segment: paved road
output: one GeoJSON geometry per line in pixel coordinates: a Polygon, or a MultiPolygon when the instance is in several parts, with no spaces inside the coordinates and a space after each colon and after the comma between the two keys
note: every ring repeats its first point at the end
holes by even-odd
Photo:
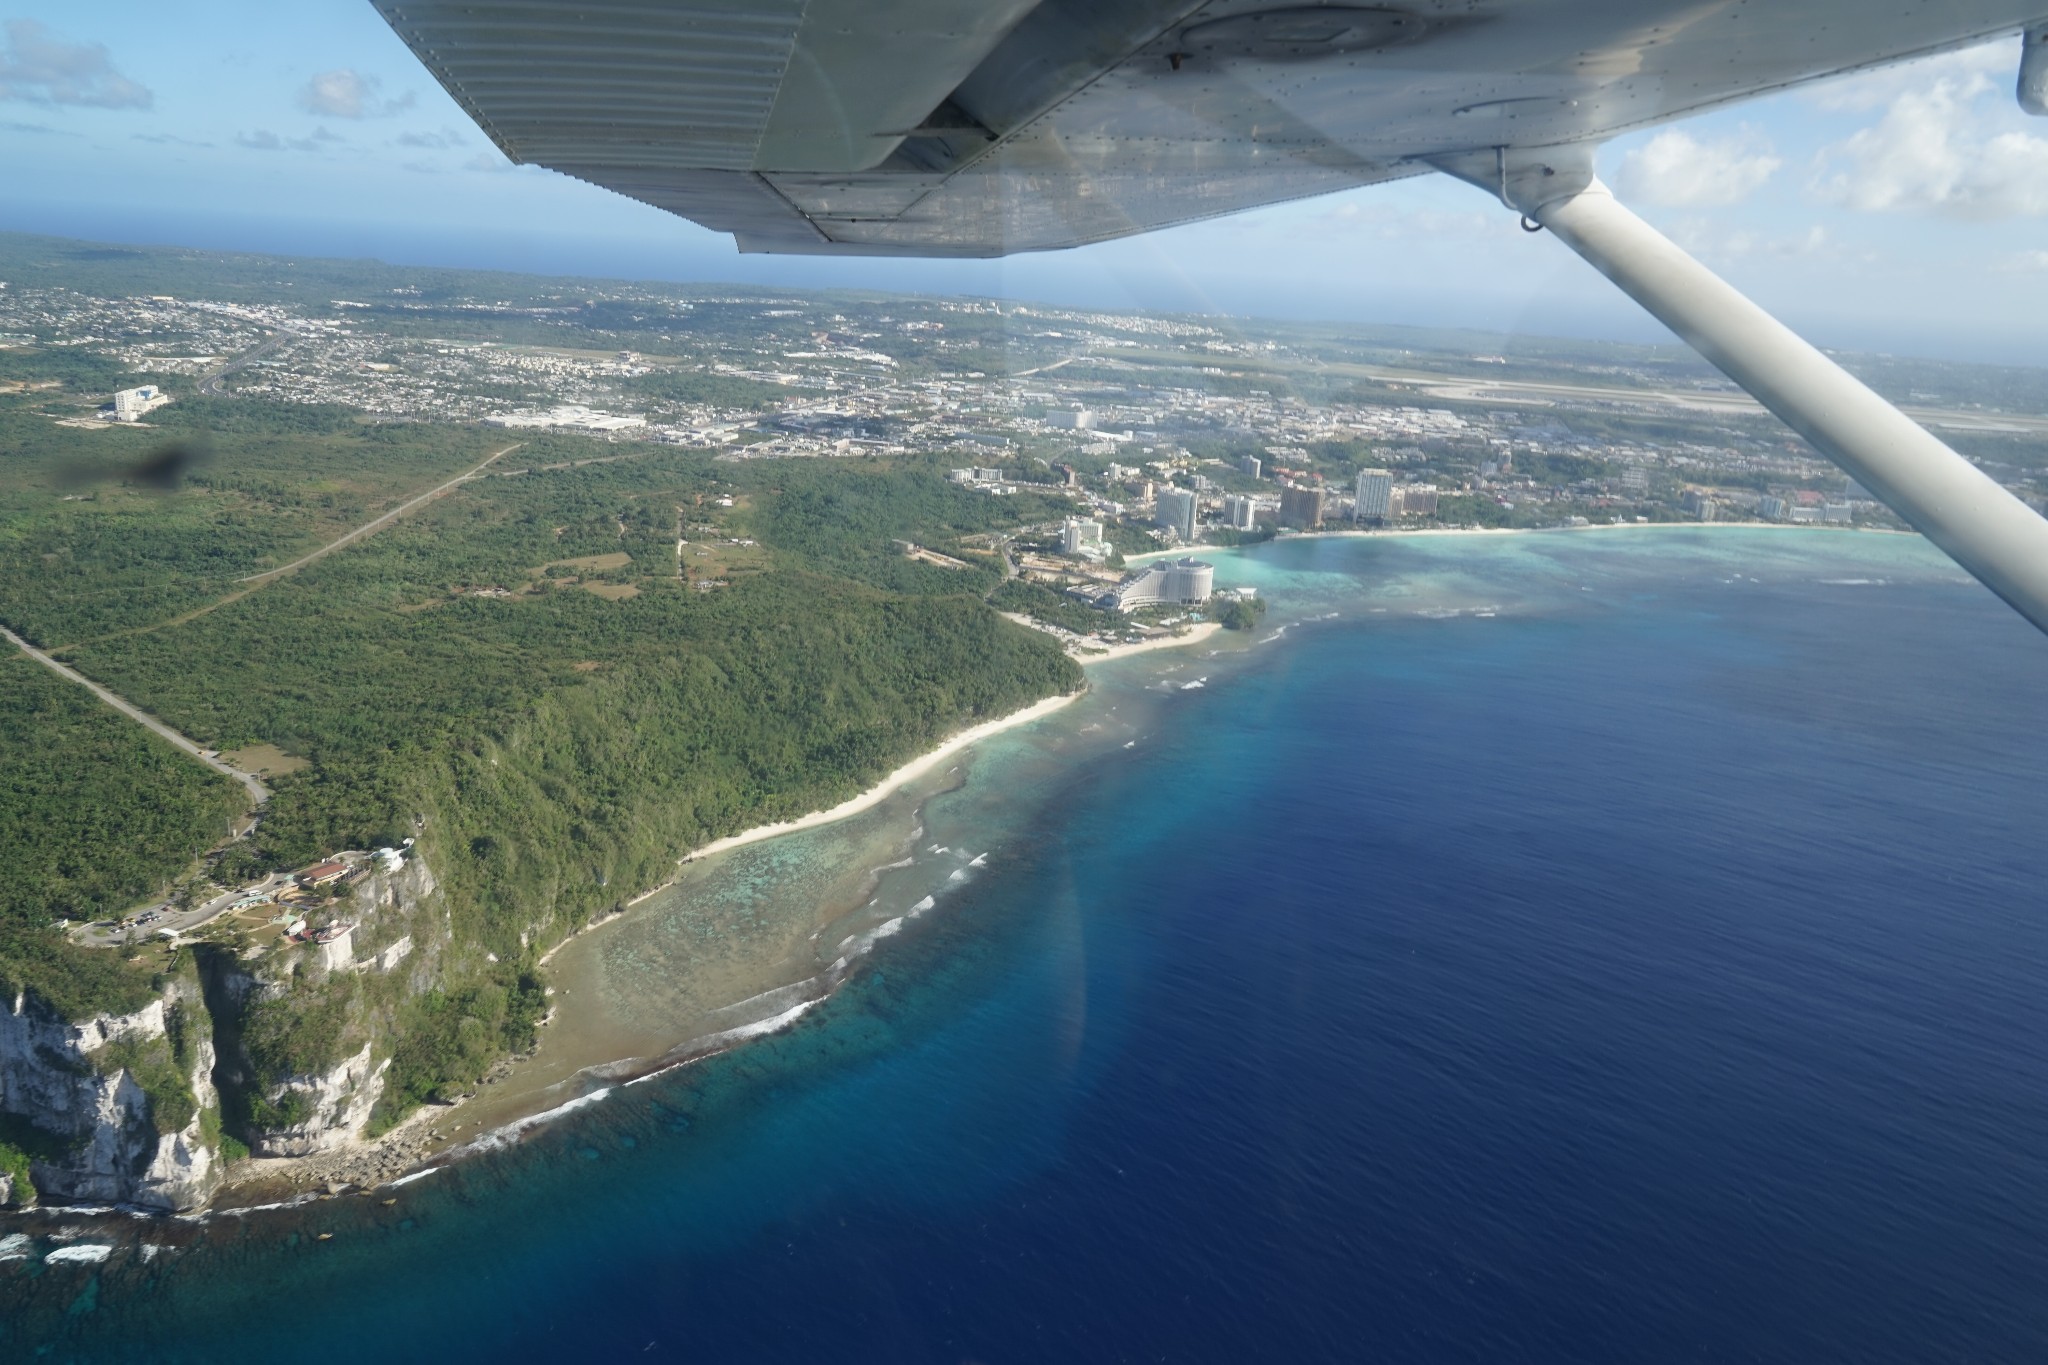
{"type": "Polygon", "coordinates": [[[0,627],[0,634],[24,653],[64,677],[86,688],[105,703],[136,721],[195,758],[242,784],[259,806],[268,802],[272,793],[258,778],[236,769],[196,743],[118,695],[53,658],[4,627],[0,627]]]}
{"type": "MultiPolygon", "coordinates": [[[[158,936],[167,931],[187,935],[228,910],[246,894],[253,892],[273,893],[294,884],[289,873],[274,873],[255,885],[228,891],[188,910],[179,910],[167,903],[159,902],[144,906],[131,913],[157,915],[150,923],[137,925],[134,932],[138,939],[158,936]]],[[[74,931],[78,941],[91,945],[110,946],[124,943],[130,931],[119,928],[99,928],[96,923],[74,931]]]]}
{"type": "Polygon", "coordinates": [[[198,381],[196,391],[203,396],[226,397],[222,382],[227,375],[267,357],[298,336],[295,332],[279,332],[249,351],[227,362],[198,381]]]}
{"type": "Polygon", "coordinates": [[[1043,366],[1029,368],[1012,373],[1008,378],[1015,379],[1020,379],[1051,372],[1072,363],[1083,357],[1076,355],[1071,355],[1043,366]]]}
{"type": "Polygon", "coordinates": [[[415,508],[445,494],[463,483],[479,477],[492,463],[526,443],[518,442],[501,449],[470,470],[384,514],[285,566],[235,580],[242,583],[260,584],[292,572],[384,527],[415,508]]]}

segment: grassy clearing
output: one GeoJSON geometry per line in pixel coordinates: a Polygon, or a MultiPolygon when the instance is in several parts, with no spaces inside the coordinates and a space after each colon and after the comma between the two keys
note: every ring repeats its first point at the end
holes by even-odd
{"type": "Polygon", "coordinates": [[[272,744],[259,743],[224,752],[220,756],[237,769],[260,776],[279,776],[303,770],[311,766],[311,759],[287,754],[272,744]]]}

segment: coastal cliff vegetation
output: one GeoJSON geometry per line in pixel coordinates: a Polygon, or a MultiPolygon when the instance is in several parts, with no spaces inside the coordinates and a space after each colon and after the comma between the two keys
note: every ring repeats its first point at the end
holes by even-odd
{"type": "Polygon", "coordinates": [[[102,1010],[123,1014],[140,1007],[152,995],[152,968],[109,950],[81,948],[50,927],[55,920],[97,920],[162,891],[200,855],[220,842],[249,804],[245,792],[230,780],[192,761],[162,740],[12,648],[0,661],[0,993],[10,998],[29,988],[69,1018],[102,1010]]]}
{"type": "MultiPolygon", "coordinates": [[[[61,917],[112,916],[166,890],[203,855],[220,885],[411,837],[438,884],[389,912],[351,971],[314,966],[308,949],[263,948],[223,931],[204,949],[226,1115],[198,1115],[214,1146],[317,1125],[328,1076],[376,1097],[373,1128],[474,1086],[506,1052],[529,1046],[547,1005],[541,953],[669,876],[678,857],[709,840],[842,801],[955,730],[1080,686],[1079,668],[1047,637],[1008,622],[981,599],[999,580],[992,563],[957,570],[905,558],[895,541],[958,549],[959,537],[1056,515],[1065,504],[1036,493],[996,500],[946,483],[938,458],[749,464],[667,447],[534,435],[479,476],[356,543],[269,582],[248,584],[515,443],[505,433],[426,425],[372,425],[319,409],[194,401],[163,410],[155,438],[204,438],[210,457],[167,494],[106,477],[79,490],[72,469],[104,470],[141,451],[140,433],[55,428],[23,398],[0,398],[0,430],[17,453],[0,472],[0,621],[211,749],[269,746],[285,758],[253,833],[225,839],[247,796],[37,664],[1,659],[6,779],[0,779],[0,981],[69,1020],[136,1009],[164,979],[164,952],[81,947],[49,925],[61,917]],[[360,969],[403,932],[412,948],[396,970],[360,969]]],[[[179,1031],[201,1027],[202,1009],[155,1042],[100,1058],[137,1079],[158,1126],[195,1122],[179,1031]]]]}

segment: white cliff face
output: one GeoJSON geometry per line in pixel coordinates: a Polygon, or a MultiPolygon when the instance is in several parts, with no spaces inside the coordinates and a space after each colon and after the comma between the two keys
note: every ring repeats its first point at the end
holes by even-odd
{"type": "MultiPolygon", "coordinates": [[[[311,980],[342,971],[389,973],[410,958],[413,970],[430,970],[440,941],[430,933],[423,939],[416,935],[422,910],[433,903],[438,884],[423,859],[411,856],[397,869],[374,865],[335,916],[354,925],[328,942],[300,950],[311,980]]],[[[250,1133],[251,1152],[265,1156],[303,1156],[339,1149],[360,1138],[384,1089],[389,1056],[372,1024],[370,1038],[358,1052],[326,1070],[269,1081],[262,1093],[269,1107],[299,1116],[294,1122],[250,1133]]],[[[283,972],[286,959],[263,958],[230,984],[230,994],[241,1001],[293,989],[283,972]]]]}
{"type": "Polygon", "coordinates": [[[156,999],[132,1016],[99,1016],[81,1023],[68,1023],[18,992],[8,1013],[0,1018],[0,1111],[33,1118],[42,1113],[60,1114],[82,1109],[91,1067],[88,1054],[119,1038],[138,1037],[152,1038],[165,1036],[164,1003],[156,999]]]}
{"type": "Polygon", "coordinates": [[[298,1097],[306,1116],[295,1124],[263,1131],[251,1145],[256,1154],[268,1156],[302,1156],[333,1150],[355,1140],[361,1133],[382,1093],[389,1059],[372,1063],[373,1044],[366,1042],[360,1051],[328,1071],[290,1078],[266,1092],[273,1104],[283,1105],[298,1097]]]}
{"type": "Polygon", "coordinates": [[[411,953],[413,948],[413,941],[410,934],[404,934],[371,958],[366,965],[379,972],[387,972],[393,969],[411,953]]]}
{"type": "Polygon", "coordinates": [[[0,1111],[26,1119],[69,1147],[62,1156],[47,1156],[32,1163],[32,1175],[41,1194],[60,1200],[127,1204],[166,1211],[202,1205],[219,1182],[219,1157],[203,1136],[201,1114],[218,1103],[212,1080],[214,1054],[210,1038],[198,1028],[188,1080],[199,1108],[183,1132],[159,1135],[148,1096],[125,1066],[105,1067],[99,1054],[110,1042],[167,1040],[166,1005],[178,1001],[176,986],[134,1014],[68,1022],[20,995],[0,1017],[0,1111]]]}
{"type": "MultiPolygon", "coordinates": [[[[166,1211],[203,1207],[221,1182],[223,1164],[217,1146],[219,1099],[214,1080],[216,1054],[211,1022],[196,983],[177,981],[135,1013],[68,1022],[26,995],[0,1001],[0,1113],[24,1118],[48,1136],[48,1149],[30,1162],[39,1194],[57,1201],[117,1204],[166,1211]],[[196,1104],[193,1118],[179,1131],[161,1134],[150,1096],[128,1065],[161,1078],[164,1060],[182,1055],[190,1069],[184,1079],[196,1104]],[[170,1036],[182,1017],[186,1031],[170,1036]]],[[[436,881],[424,861],[414,856],[397,868],[381,867],[361,880],[343,914],[357,927],[300,958],[321,976],[340,971],[391,973],[403,963],[413,978],[429,979],[443,947],[436,881]]],[[[356,1053],[323,1072],[289,1077],[264,1089],[268,1101],[300,1116],[296,1123],[250,1135],[252,1150],[264,1155],[305,1155],[338,1149],[360,1137],[384,1089],[389,1059],[377,1057],[375,1037],[356,1053]]],[[[263,978],[291,964],[265,957],[244,965],[229,957],[214,985],[228,1039],[236,1039],[235,1019],[256,997],[288,988],[286,980],[263,978]]],[[[11,1194],[11,1181],[0,1175],[0,1203],[11,1194]]],[[[237,1074],[238,1047],[226,1074],[237,1074]]]]}
{"type": "Polygon", "coordinates": [[[419,905],[437,890],[438,884],[422,857],[412,857],[397,872],[378,868],[358,884],[353,903],[358,913],[368,915],[395,905],[403,909],[419,905]]]}
{"type": "Polygon", "coordinates": [[[202,1117],[210,1110],[218,1110],[220,1100],[212,1079],[216,1056],[212,1037],[202,1035],[195,1048],[193,1086],[199,1110],[185,1129],[159,1138],[155,1153],[126,1201],[150,1207],[179,1210],[203,1206],[220,1182],[224,1161],[205,1137],[202,1117]]]}
{"type": "Polygon", "coordinates": [[[350,928],[343,931],[327,942],[314,945],[312,951],[321,967],[329,971],[344,970],[354,962],[353,938],[354,930],[350,928]]]}

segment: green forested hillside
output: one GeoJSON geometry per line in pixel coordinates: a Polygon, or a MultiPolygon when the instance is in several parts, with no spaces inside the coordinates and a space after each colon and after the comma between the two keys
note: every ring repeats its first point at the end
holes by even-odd
{"type": "Polygon", "coordinates": [[[30,987],[70,1014],[98,1007],[133,1008],[147,996],[150,975],[107,952],[74,947],[48,927],[52,920],[98,918],[157,891],[227,834],[231,821],[247,809],[246,794],[231,781],[186,757],[75,685],[10,650],[0,661],[0,988],[10,999],[19,988],[30,987]]]}
{"type": "Polygon", "coordinates": [[[1001,578],[993,564],[964,571],[906,558],[894,545],[900,539],[939,549],[956,548],[957,536],[1056,519],[1072,512],[1068,501],[1036,492],[995,498],[945,482],[935,461],[877,469],[802,462],[759,467],[756,477],[766,493],[749,523],[764,542],[784,552],[787,562],[899,592],[928,594],[987,593],[1001,578]]]}
{"type": "MultiPolygon", "coordinates": [[[[952,570],[904,558],[895,540],[957,548],[957,536],[1057,515],[1062,505],[1037,495],[995,500],[945,483],[939,460],[726,462],[669,447],[537,434],[489,472],[335,554],[257,586],[238,581],[286,564],[510,443],[503,433],[422,425],[370,425],[314,409],[193,403],[155,434],[205,432],[212,456],[174,493],[69,481],[66,469],[133,453],[135,433],[59,429],[18,401],[0,404],[0,618],[208,746],[273,745],[308,765],[271,781],[276,794],[255,834],[224,849],[217,872],[228,879],[413,835],[446,889],[448,938],[434,991],[405,994],[376,974],[292,984],[237,1025],[252,1063],[274,1077],[325,1066],[372,1040],[394,1058],[384,1116],[473,1081],[503,1049],[525,1043],[543,1004],[535,959],[559,937],[665,877],[676,857],[711,838],[841,801],[953,730],[1080,684],[1078,668],[1046,637],[1008,623],[982,601],[994,569],[952,570]]],[[[74,872],[109,841],[99,825],[48,823],[43,862],[21,862],[10,894],[25,914],[7,970],[69,1013],[127,1003],[134,973],[103,952],[104,978],[39,966],[67,953],[34,914],[139,895],[221,835],[234,789],[164,749],[142,789],[130,781],[150,743],[108,711],[119,744],[86,750],[77,803],[111,826],[147,792],[150,835],[124,843],[87,892],[74,872]]],[[[0,789],[9,830],[47,809],[32,775],[0,789]]],[[[278,1121],[245,1094],[242,1122],[278,1121]]]]}

